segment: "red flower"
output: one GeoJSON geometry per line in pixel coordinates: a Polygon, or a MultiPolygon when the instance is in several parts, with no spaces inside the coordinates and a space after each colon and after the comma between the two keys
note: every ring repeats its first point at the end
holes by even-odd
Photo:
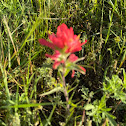
{"type": "Polygon", "coordinates": [[[86,39],[85,42],[81,43],[81,41],[80,41],[78,36],[73,34],[75,33],[74,32],[72,26],[70,29],[63,23],[62,25],[58,26],[56,36],[54,33],[51,35],[49,35],[49,40],[50,38],[51,42],[49,42],[44,39],[39,39],[40,44],[47,46],[55,50],[60,50],[65,48],[65,53],[71,53],[76,52],[81,50],[82,48],[81,46],[85,44],[87,41],[86,39]]]}
{"type": "Polygon", "coordinates": [[[82,67],[74,63],[76,63],[78,59],[78,57],[74,54],[70,54],[81,50],[82,48],[81,46],[85,44],[87,41],[86,39],[85,42],[81,43],[80,39],[79,41],[79,36],[75,35],[74,34],[73,28],[71,26],[70,29],[64,24],[63,24],[59,26],[58,25],[56,36],[53,32],[53,34],[49,35],[49,40],[50,38],[51,42],[49,42],[44,39],[39,39],[40,44],[45,45],[43,46],[47,46],[54,50],[54,54],[52,55],[46,54],[46,56],[52,59],[53,61],[54,59],[53,69],[57,69],[57,68],[60,64],[64,64],[64,66],[70,70],[72,70],[72,77],[74,77],[75,71],[73,70],[77,70],[83,74],[85,74],[86,71],[85,68],[82,67]]]}

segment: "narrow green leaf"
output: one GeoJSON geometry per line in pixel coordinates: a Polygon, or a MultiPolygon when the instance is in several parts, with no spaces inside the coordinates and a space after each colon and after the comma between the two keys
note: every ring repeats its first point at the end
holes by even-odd
{"type": "Polygon", "coordinates": [[[57,87],[53,89],[48,92],[46,92],[40,95],[41,96],[49,95],[55,93],[56,92],[63,91],[63,87],[57,87]]]}
{"type": "Polygon", "coordinates": [[[124,84],[124,88],[126,88],[126,73],[124,69],[123,70],[124,83],[123,86],[124,84]]]}
{"type": "Polygon", "coordinates": [[[117,126],[117,124],[115,120],[112,118],[116,118],[114,116],[106,112],[105,113],[105,114],[107,117],[109,121],[112,126],[117,126]]]}
{"type": "Polygon", "coordinates": [[[23,108],[34,107],[44,106],[48,105],[52,105],[52,103],[48,103],[50,102],[46,103],[42,103],[38,104],[40,103],[32,104],[34,103],[26,104],[22,104],[10,106],[1,106],[0,108],[17,108],[15,107],[19,108],[23,108]]]}
{"type": "Polygon", "coordinates": [[[54,105],[49,117],[47,120],[47,124],[46,122],[45,126],[48,126],[48,124],[51,125],[51,122],[50,122],[53,114],[56,107],[56,105],[54,105]]]}

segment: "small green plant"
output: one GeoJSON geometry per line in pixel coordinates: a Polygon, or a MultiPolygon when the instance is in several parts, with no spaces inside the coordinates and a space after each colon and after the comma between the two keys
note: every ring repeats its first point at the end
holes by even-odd
{"type": "Polygon", "coordinates": [[[121,102],[126,103],[126,92],[125,94],[126,86],[126,74],[124,68],[123,71],[123,82],[122,79],[120,79],[118,75],[112,75],[112,78],[111,79],[107,77],[105,78],[105,82],[103,82],[103,90],[107,96],[108,97],[109,97],[113,98],[117,100],[121,100],[121,102]]]}

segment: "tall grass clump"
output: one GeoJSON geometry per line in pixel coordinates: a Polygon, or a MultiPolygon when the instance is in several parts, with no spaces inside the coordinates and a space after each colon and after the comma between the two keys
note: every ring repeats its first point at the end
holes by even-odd
{"type": "Polygon", "coordinates": [[[126,126],[126,48],[126,1],[124,0],[67,0],[1,0],[0,3],[0,126],[48,126],[46,125],[54,126],[122,126],[126,126]],[[70,70],[65,76],[65,87],[63,87],[63,81],[61,69],[55,70],[52,67],[53,62],[49,57],[48,60],[45,56],[46,52],[51,55],[54,53],[50,48],[40,45],[39,39],[43,38],[49,41],[48,34],[57,33],[57,27],[63,23],[67,24],[68,28],[73,27],[74,33],[79,36],[81,41],[83,42],[87,40],[86,44],[82,46],[82,50],[75,53],[79,58],[83,59],[76,64],[86,68],[86,74],[84,75],[77,71],[76,70],[74,76],[72,79],[70,70]],[[69,98],[67,102],[64,93],[66,89],[69,98]]]}

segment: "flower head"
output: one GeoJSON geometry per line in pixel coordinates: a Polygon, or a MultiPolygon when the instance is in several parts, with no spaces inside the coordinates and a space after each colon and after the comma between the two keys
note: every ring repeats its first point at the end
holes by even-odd
{"type": "Polygon", "coordinates": [[[62,25],[58,26],[56,36],[54,33],[50,35],[49,36],[49,40],[50,38],[51,42],[49,42],[44,39],[39,39],[40,44],[47,46],[55,50],[61,50],[63,51],[64,49],[65,53],[73,53],[81,50],[82,48],[81,46],[85,44],[87,41],[86,39],[85,42],[81,43],[80,39],[79,41],[79,36],[75,35],[74,34],[73,28],[71,26],[70,30],[64,23],[62,25]]]}
{"type": "Polygon", "coordinates": [[[81,43],[80,39],[79,41],[79,36],[75,35],[74,34],[73,28],[71,26],[70,29],[64,24],[63,24],[59,26],[58,25],[56,36],[54,33],[50,35],[49,34],[49,38],[51,42],[49,42],[44,39],[39,39],[40,44],[45,45],[43,46],[48,46],[50,48],[54,50],[54,54],[52,55],[46,54],[46,56],[52,59],[53,61],[54,59],[53,69],[57,69],[57,67],[61,64],[65,64],[62,66],[67,67],[65,68],[69,70],[68,71],[72,70],[72,77],[74,77],[74,75],[75,71],[73,70],[77,70],[83,74],[85,74],[86,71],[85,68],[81,67],[81,66],[76,64],[77,60],[78,62],[78,57],[74,54],[73,53],[81,50],[82,48],[81,46],[85,44],[87,41],[86,39],[85,42],[81,43]]]}

